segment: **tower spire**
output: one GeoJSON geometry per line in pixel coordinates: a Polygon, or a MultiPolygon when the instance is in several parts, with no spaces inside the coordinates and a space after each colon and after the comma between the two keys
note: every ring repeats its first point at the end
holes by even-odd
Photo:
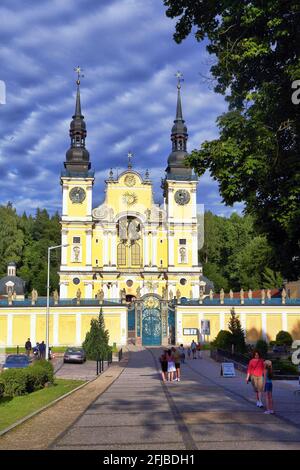
{"type": "Polygon", "coordinates": [[[187,142],[188,136],[187,129],[185,122],[183,118],[181,98],[181,83],[184,81],[182,73],[178,71],[175,75],[177,79],[177,96],[176,115],[172,129],[171,134],[172,147],[172,151],[168,159],[167,177],[174,178],[178,177],[181,179],[189,178],[193,172],[185,164],[185,159],[187,155],[187,142]]]}
{"type": "Polygon", "coordinates": [[[78,66],[73,69],[77,74],[77,78],[76,82],[77,88],[75,110],[70,126],[69,134],[71,139],[71,144],[69,149],[66,153],[66,157],[65,168],[72,173],[85,173],[90,169],[91,165],[89,158],[89,153],[85,146],[85,141],[87,133],[86,130],[86,125],[81,110],[80,87],[80,78],[83,77],[81,68],[78,66]]]}

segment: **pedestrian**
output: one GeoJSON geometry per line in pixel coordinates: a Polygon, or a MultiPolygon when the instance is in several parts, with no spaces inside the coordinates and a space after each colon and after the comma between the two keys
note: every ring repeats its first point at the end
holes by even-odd
{"type": "Polygon", "coordinates": [[[174,381],[174,374],[176,371],[174,357],[173,353],[171,349],[168,349],[167,353],[168,371],[168,379],[170,382],[174,381]]]}
{"type": "Polygon", "coordinates": [[[46,346],[43,340],[42,342],[39,346],[40,356],[41,359],[45,359],[46,350],[46,346]]]}
{"type": "Polygon", "coordinates": [[[167,356],[167,352],[165,349],[160,357],[161,369],[161,373],[163,382],[166,382],[167,378],[168,367],[167,356]]]}
{"type": "Polygon", "coordinates": [[[272,381],[273,375],[272,367],[272,363],[269,359],[264,362],[265,367],[264,374],[264,391],[266,395],[266,409],[265,414],[274,414],[273,403],[272,391],[273,387],[272,381]]]}
{"type": "Polygon", "coordinates": [[[180,363],[181,357],[180,353],[178,349],[177,350],[173,347],[172,349],[174,358],[176,372],[176,376],[175,380],[179,382],[180,382],[180,363]]]}
{"type": "Polygon", "coordinates": [[[178,349],[180,353],[180,361],[182,364],[185,363],[185,350],[183,346],[183,345],[182,343],[178,349]]]}
{"type": "Polygon", "coordinates": [[[197,355],[198,359],[202,359],[202,355],[201,344],[202,343],[198,342],[196,347],[197,353],[197,355]]]}
{"type": "Polygon", "coordinates": [[[191,348],[193,356],[193,359],[196,359],[196,354],[197,346],[194,340],[193,340],[191,344],[191,348]]]}
{"type": "Polygon", "coordinates": [[[187,351],[188,359],[191,359],[191,356],[192,352],[190,347],[188,347],[187,351]]]}
{"type": "Polygon", "coordinates": [[[40,345],[37,341],[36,346],[33,347],[33,353],[36,359],[40,359],[40,345]]]}
{"type": "Polygon", "coordinates": [[[32,346],[30,339],[29,337],[25,344],[25,348],[26,354],[29,358],[31,352],[32,346]]]}
{"type": "Polygon", "coordinates": [[[261,408],[263,407],[262,398],[264,379],[264,372],[265,368],[263,358],[262,360],[261,354],[258,350],[254,350],[252,359],[249,361],[246,380],[247,383],[251,382],[255,392],[257,401],[256,405],[261,408]]]}

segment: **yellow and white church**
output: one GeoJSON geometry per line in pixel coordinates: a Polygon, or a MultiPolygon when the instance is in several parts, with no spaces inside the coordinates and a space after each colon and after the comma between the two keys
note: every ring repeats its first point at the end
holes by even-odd
{"type": "MultiPolygon", "coordinates": [[[[67,152],[61,177],[62,192],[60,294],[51,298],[49,321],[50,345],[80,345],[90,327],[90,320],[96,317],[102,309],[111,344],[126,345],[129,341],[145,345],[190,344],[193,339],[214,339],[219,331],[227,328],[232,306],[240,318],[248,341],[253,342],[260,338],[273,341],[279,330],[289,331],[295,339],[300,339],[300,299],[264,299],[214,297],[214,286],[202,273],[202,267],[198,260],[198,238],[204,234],[199,232],[197,213],[197,189],[198,179],[190,168],[186,166],[188,132],[183,116],[181,100],[181,81],[178,73],[176,114],[171,133],[172,146],[161,187],[164,203],[160,206],[154,203],[153,186],[147,169],[144,174],[136,172],[132,163],[132,154],[128,153],[128,166],[118,175],[111,169],[105,182],[104,201],[97,207],[93,207],[93,186],[95,180],[89,153],[86,147],[86,125],[81,109],[80,82],[78,78],[75,111],[70,126],[71,145],[67,152]]],[[[32,342],[45,340],[47,318],[45,298],[27,299],[10,295],[17,280],[15,268],[8,266],[8,275],[2,283],[8,294],[7,300],[0,300],[0,346],[23,345],[29,336],[32,342]]]]}

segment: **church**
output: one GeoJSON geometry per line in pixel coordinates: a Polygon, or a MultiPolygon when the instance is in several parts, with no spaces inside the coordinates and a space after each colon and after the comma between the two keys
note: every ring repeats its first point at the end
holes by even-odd
{"type": "Polygon", "coordinates": [[[105,183],[106,187],[103,203],[98,207],[93,207],[93,196],[94,174],[89,153],[86,147],[86,124],[81,109],[80,82],[78,78],[75,112],[70,125],[71,146],[67,152],[63,170],[61,174],[62,196],[62,250],[60,274],[60,298],[67,299],[79,296],[85,299],[101,298],[106,299],[123,299],[127,301],[140,298],[147,294],[157,294],[165,300],[176,298],[199,298],[199,288],[206,295],[213,286],[202,275],[202,268],[198,261],[197,189],[198,180],[192,170],[185,165],[188,138],[187,127],[183,118],[181,98],[181,83],[179,75],[177,87],[177,99],[176,114],[171,133],[171,152],[166,162],[166,171],[161,186],[164,202],[161,208],[154,202],[153,185],[147,169],[144,174],[136,172],[132,164],[132,154],[128,153],[128,166],[117,176],[111,168],[105,183]]]}
{"type": "Polygon", "coordinates": [[[274,340],[280,330],[289,331],[295,339],[300,338],[300,298],[269,298],[262,289],[260,298],[253,298],[250,290],[246,299],[242,289],[237,298],[222,292],[216,296],[213,284],[202,274],[202,267],[198,260],[198,239],[203,237],[203,227],[199,228],[197,209],[197,177],[186,164],[188,133],[183,116],[181,93],[181,74],[177,72],[177,103],[174,89],[174,103],[175,117],[171,132],[170,154],[165,159],[165,171],[161,185],[162,205],[156,204],[152,183],[148,169],[143,174],[136,171],[129,151],[127,166],[119,175],[112,168],[107,175],[102,203],[97,207],[93,207],[94,172],[90,155],[86,147],[87,128],[81,107],[80,74],[78,70],[75,110],[70,126],[70,147],[67,151],[60,179],[62,190],[61,237],[61,264],[59,274],[59,293],[53,292],[47,309],[47,298],[39,297],[34,288],[29,298],[24,298],[24,281],[16,276],[16,264],[9,263],[7,274],[0,282],[0,347],[23,345],[29,336],[33,342],[45,340],[48,330],[50,346],[81,345],[93,319],[102,311],[111,344],[125,345],[129,342],[146,346],[156,346],[172,344],[190,344],[192,340],[212,341],[221,330],[227,329],[232,308],[240,318],[248,342],[254,343],[259,339],[274,340]]]}

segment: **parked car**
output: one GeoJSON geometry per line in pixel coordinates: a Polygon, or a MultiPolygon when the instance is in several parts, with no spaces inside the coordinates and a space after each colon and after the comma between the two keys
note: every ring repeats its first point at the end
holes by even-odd
{"type": "Polygon", "coordinates": [[[29,366],[31,361],[30,360],[26,355],[22,354],[12,354],[7,356],[5,361],[3,365],[3,370],[14,368],[24,368],[29,366]]]}
{"type": "Polygon", "coordinates": [[[64,354],[64,360],[63,358],[64,363],[71,362],[75,362],[82,363],[86,361],[86,355],[83,349],[84,348],[76,347],[68,347],[64,354]]]}

